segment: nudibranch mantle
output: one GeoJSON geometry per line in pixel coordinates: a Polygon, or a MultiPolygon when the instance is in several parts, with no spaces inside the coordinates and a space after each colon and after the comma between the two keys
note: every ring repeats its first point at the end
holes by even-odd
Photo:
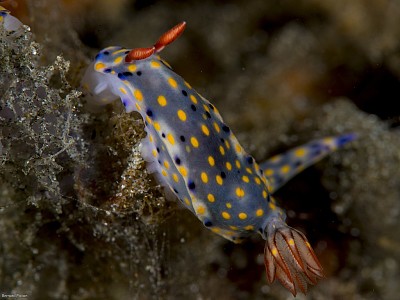
{"type": "Polygon", "coordinates": [[[265,252],[265,263],[268,281],[272,282],[276,278],[295,295],[298,290],[306,293],[308,284],[315,284],[323,275],[322,268],[305,236],[285,223],[285,214],[277,205],[271,194],[296,174],[356,137],[351,134],[317,140],[274,157],[264,163],[259,165],[252,156],[245,152],[228,126],[224,122],[216,107],[199,94],[158,55],[161,50],[179,36],[186,25],[182,22],[163,35],[153,47],[147,48],[127,49],[120,47],[108,47],[99,52],[87,70],[83,79],[83,86],[89,92],[88,99],[97,104],[106,104],[120,98],[127,112],[138,111],[145,121],[146,138],[141,143],[142,155],[148,163],[148,169],[155,174],[159,182],[176,196],[185,207],[198,217],[207,228],[233,242],[238,242],[255,232],[259,232],[266,241],[265,252]]]}
{"type": "Polygon", "coordinates": [[[120,97],[127,112],[138,111],[145,119],[147,138],[142,141],[142,154],[150,164],[150,169],[155,172],[160,182],[176,194],[182,203],[202,220],[205,225],[227,238],[234,241],[247,235],[255,229],[262,229],[266,227],[264,214],[271,210],[267,182],[255,160],[243,150],[239,143],[214,106],[195,91],[157,55],[153,55],[148,58],[128,63],[121,63],[129,50],[118,47],[109,47],[100,52],[93,63],[93,67],[96,72],[86,76],[90,80],[85,81],[94,94],[98,95],[102,103],[108,103],[120,97]]]}
{"type": "Polygon", "coordinates": [[[0,26],[6,31],[9,36],[19,36],[23,31],[23,27],[24,25],[16,18],[9,13],[11,12],[1,6],[0,7],[0,26]]]}

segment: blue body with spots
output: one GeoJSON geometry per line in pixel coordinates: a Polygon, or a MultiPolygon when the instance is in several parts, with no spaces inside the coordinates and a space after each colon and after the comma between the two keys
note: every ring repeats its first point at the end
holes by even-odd
{"type": "MultiPolygon", "coordinates": [[[[315,284],[322,276],[322,268],[303,234],[286,225],[284,212],[277,207],[271,194],[296,174],[356,137],[352,134],[327,138],[315,141],[272,158],[259,166],[251,156],[245,152],[214,106],[200,95],[178,75],[155,53],[140,59],[130,61],[126,59],[131,50],[118,47],[110,47],[99,52],[84,76],[83,85],[89,92],[88,99],[94,99],[92,103],[105,104],[120,98],[127,112],[138,111],[144,119],[147,136],[141,143],[143,157],[147,160],[149,170],[155,174],[161,184],[174,193],[184,206],[195,214],[207,228],[236,243],[253,232],[259,232],[267,241],[265,251],[265,262],[269,282],[277,278],[295,295],[297,288],[306,293],[307,283],[315,284]]],[[[138,53],[154,51],[154,48],[139,48],[138,53]]]]}
{"type": "Polygon", "coordinates": [[[128,64],[124,62],[124,57],[129,50],[110,46],[97,55],[94,63],[84,81],[88,88],[104,103],[108,103],[117,97],[121,98],[127,112],[135,110],[142,114],[145,120],[147,136],[142,143],[142,154],[150,164],[149,168],[155,172],[160,182],[176,194],[177,198],[201,220],[209,228],[231,240],[235,240],[246,235],[251,231],[265,228],[265,221],[271,212],[269,205],[270,199],[266,180],[254,159],[243,150],[239,143],[214,106],[195,91],[180,76],[175,73],[156,54],[149,58],[128,64]]]}
{"type": "Polygon", "coordinates": [[[109,47],[99,53],[84,78],[84,84],[98,102],[104,104],[120,98],[127,112],[138,111],[144,119],[147,136],[142,142],[142,154],[149,163],[149,169],[155,173],[160,183],[172,191],[180,201],[198,217],[206,227],[232,241],[237,241],[254,231],[264,234],[269,217],[283,213],[275,204],[271,194],[293,176],[309,165],[320,159],[346,142],[353,139],[353,135],[349,135],[315,141],[273,158],[259,166],[252,157],[243,150],[238,141],[213,105],[194,90],[157,55],[153,55],[148,58],[128,63],[124,59],[130,50],[118,47],[109,47]]]}
{"type": "Polygon", "coordinates": [[[15,37],[21,34],[23,30],[22,26],[24,25],[18,20],[18,19],[11,15],[10,16],[10,11],[1,6],[0,7],[0,27],[1,27],[5,30],[8,37],[15,37]]]}

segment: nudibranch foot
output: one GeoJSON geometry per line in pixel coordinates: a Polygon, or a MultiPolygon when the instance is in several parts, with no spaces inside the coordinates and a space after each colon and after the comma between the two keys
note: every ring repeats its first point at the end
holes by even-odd
{"type": "Polygon", "coordinates": [[[274,218],[267,224],[266,233],[267,237],[264,252],[264,261],[267,275],[267,279],[270,284],[277,278],[295,297],[298,290],[306,294],[309,284],[315,285],[319,279],[324,277],[322,268],[317,258],[306,237],[299,231],[286,225],[284,221],[279,218],[274,218]]]}

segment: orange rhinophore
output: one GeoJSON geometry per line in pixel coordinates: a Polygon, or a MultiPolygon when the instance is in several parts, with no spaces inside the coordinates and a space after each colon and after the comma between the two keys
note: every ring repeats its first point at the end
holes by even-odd
{"type": "Polygon", "coordinates": [[[162,51],[167,45],[171,43],[175,40],[181,35],[184,30],[186,26],[186,22],[181,22],[163,34],[158,40],[153,47],[145,48],[134,48],[126,55],[125,60],[126,62],[130,62],[134,60],[139,60],[144,59],[149,57],[156,52],[162,51]]]}

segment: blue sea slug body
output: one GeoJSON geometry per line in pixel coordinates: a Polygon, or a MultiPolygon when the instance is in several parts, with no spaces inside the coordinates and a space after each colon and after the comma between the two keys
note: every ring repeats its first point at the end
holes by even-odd
{"type": "Polygon", "coordinates": [[[23,24],[16,18],[9,13],[11,12],[1,6],[0,7],[0,27],[2,27],[6,32],[8,36],[17,36],[22,32],[22,28],[23,24]]]}
{"type": "Polygon", "coordinates": [[[120,98],[127,112],[138,111],[145,121],[146,138],[141,143],[142,154],[148,163],[149,170],[155,174],[159,182],[167,189],[209,229],[229,240],[238,242],[257,231],[266,241],[264,253],[267,278],[270,283],[277,279],[295,295],[299,290],[306,294],[308,284],[315,284],[323,275],[323,270],[305,236],[285,223],[285,214],[277,205],[271,194],[299,172],[356,137],[352,134],[335,137],[330,137],[314,141],[271,159],[264,163],[258,164],[252,156],[245,152],[227,124],[223,120],[216,107],[199,94],[163,60],[159,57],[158,53],[181,34],[185,27],[185,22],[179,24],[164,34],[153,47],[145,48],[127,49],[119,47],[109,47],[99,52],[87,70],[83,79],[83,85],[93,103],[106,104],[120,98]]]}

